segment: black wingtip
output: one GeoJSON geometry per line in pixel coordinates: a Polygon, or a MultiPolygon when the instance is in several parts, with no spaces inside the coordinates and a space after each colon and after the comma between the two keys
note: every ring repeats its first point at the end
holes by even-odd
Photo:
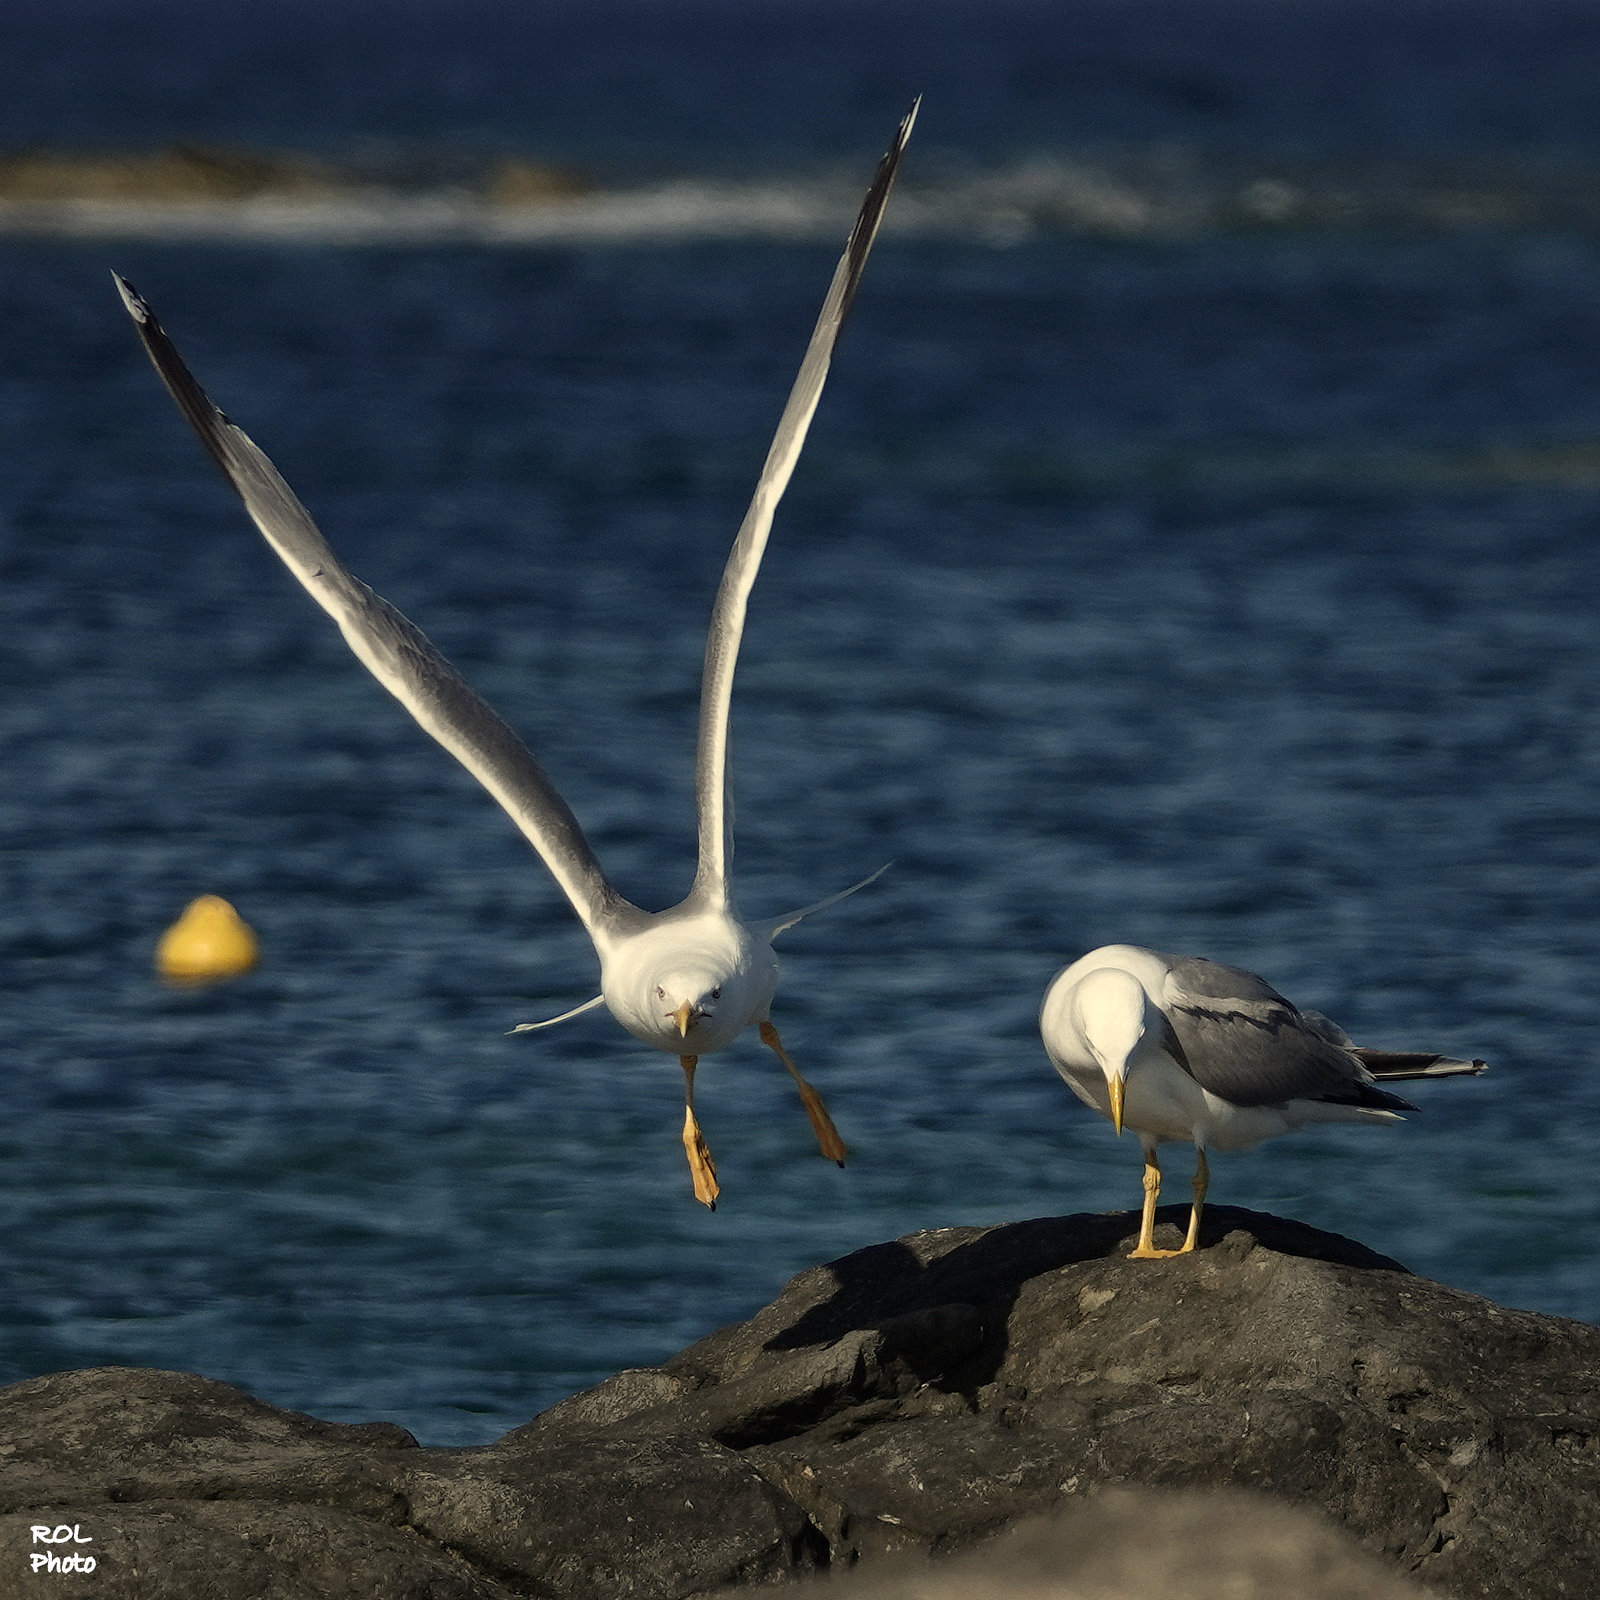
{"type": "Polygon", "coordinates": [[[882,159],[875,183],[882,180],[886,170],[890,175],[898,165],[910,138],[916,122],[922,99],[920,93],[913,101],[901,120],[889,147],[882,159]]]}
{"type": "Polygon", "coordinates": [[[133,285],[113,270],[112,277],[126,309],[135,322],[143,326],[155,321],[148,305],[133,285]]]}
{"type": "Polygon", "coordinates": [[[236,493],[244,494],[235,475],[233,460],[218,431],[232,426],[227,416],[217,408],[191,373],[150,307],[130,282],[114,272],[112,276],[149,359],[170,395],[236,493]]]}
{"type": "Polygon", "coordinates": [[[841,325],[849,313],[867,256],[871,249],[921,103],[920,94],[902,119],[891,144],[880,160],[848,238],[841,270],[844,275],[837,316],[841,325]]]}

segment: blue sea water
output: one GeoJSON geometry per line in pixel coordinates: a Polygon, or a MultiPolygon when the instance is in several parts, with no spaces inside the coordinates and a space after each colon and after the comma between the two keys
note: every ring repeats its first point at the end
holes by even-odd
{"type": "MultiPolygon", "coordinates": [[[[270,451],[352,567],[411,615],[529,740],[632,899],[670,904],[693,872],[689,765],[710,594],[837,251],[819,242],[687,240],[515,249],[0,239],[0,847],[1,879],[0,1380],[109,1361],[198,1370],[323,1417],[400,1420],[433,1443],[483,1442],[617,1367],[648,1363],[765,1302],[794,1270],[910,1229],[1135,1204],[1138,1151],[1070,1099],[1041,1054],[1033,1018],[1050,974],[1096,943],[1130,940],[1244,964],[1370,1043],[1486,1056],[1491,1075],[1416,1088],[1424,1109],[1402,1128],[1317,1130],[1215,1163],[1214,1196],[1352,1234],[1423,1272],[1515,1305],[1600,1320],[1600,997],[1600,236],[1513,226],[1209,231],[1168,237],[884,235],[756,591],[734,701],[741,902],[777,913],[895,862],[873,888],[787,935],[776,1020],[853,1148],[844,1172],[819,1160],[787,1079],[753,1039],[703,1063],[699,1108],[725,1187],[714,1216],[691,1201],[678,1138],[682,1076],[598,1013],[529,1039],[505,1031],[593,993],[593,956],[550,879],[491,801],[373,684],[249,526],[156,385],[109,286],[113,266],[145,290],[217,399],[270,451]],[[260,972],[203,992],[163,989],[149,970],[155,936],[197,892],[231,897],[263,938],[260,972]]],[[[911,92],[930,93],[907,171],[1106,149],[1480,161],[1497,174],[1600,161],[1600,15],[1583,6],[1157,4],[552,6],[143,6],[14,4],[0,25],[0,143],[106,145],[203,138],[283,148],[518,148],[611,171],[866,174],[911,92]]]]}

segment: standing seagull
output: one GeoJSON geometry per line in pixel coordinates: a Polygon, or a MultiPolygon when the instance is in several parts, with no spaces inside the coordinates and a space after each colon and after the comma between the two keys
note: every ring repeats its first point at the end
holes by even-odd
{"type": "Polygon", "coordinates": [[[1316,1012],[1302,1011],[1254,974],[1198,957],[1175,956],[1129,945],[1111,945],[1090,952],[1054,977],[1043,999],[1039,1027],[1048,1056],[1075,1096],[1110,1119],[1119,1136],[1125,1124],[1138,1134],[1145,1158],[1143,1214],[1133,1258],[1156,1259],[1195,1250],[1209,1175],[1206,1148],[1243,1149],[1313,1122],[1392,1122],[1415,1105],[1380,1088],[1376,1082],[1481,1073],[1486,1063],[1421,1052],[1389,1052],[1356,1047],[1338,1026],[1316,1012]],[[1165,1141],[1192,1141],[1198,1155],[1188,1236],[1179,1251],[1156,1250],[1152,1242],[1160,1179],[1156,1146],[1165,1141]]]}
{"type": "Polygon", "coordinates": [[[725,1047],[751,1023],[793,1077],[823,1154],[842,1165],[846,1151],[820,1096],[798,1073],[768,1016],[779,972],[771,943],[778,933],[871,882],[871,878],[803,910],[764,922],[745,922],[734,909],[729,881],[731,820],[726,771],[730,690],[748,601],[778,503],[792,475],[915,119],[914,103],[877,170],[831,284],[723,575],[711,617],[705,656],[695,770],[699,865],[690,892],[677,907],[648,914],[622,897],[603,873],[574,816],[515,732],[464,682],[412,623],[345,569],[282,477],[249,437],[220,412],[193,378],[144,299],[122,278],[115,279],[147,353],[181,411],[238,494],[259,530],[314,599],[334,618],[355,654],[421,725],[482,783],[537,849],[593,941],[601,965],[601,995],[558,1017],[523,1029],[549,1026],[602,1005],[636,1038],[679,1057],[685,1077],[684,1143],[697,1199],[713,1209],[720,1186],[694,1111],[694,1075],[699,1056],[725,1047]]]}

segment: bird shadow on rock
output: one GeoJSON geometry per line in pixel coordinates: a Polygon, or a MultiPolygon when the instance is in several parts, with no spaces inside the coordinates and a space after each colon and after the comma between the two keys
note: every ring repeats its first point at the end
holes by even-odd
{"type": "MultiPolygon", "coordinates": [[[[914,1395],[948,1395],[972,1406],[1001,1369],[1015,1343],[1054,1340],[1061,1273],[1072,1273],[1078,1294],[1108,1300],[1125,1288],[1168,1302],[1176,1282],[1235,1268],[1260,1247],[1279,1254],[1358,1268],[1405,1271],[1399,1264],[1343,1237],[1262,1213],[1220,1206],[1205,1212],[1200,1251],[1167,1261],[1128,1261],[1125,1253],[1138,1233],[1137,1213],[1081,1214],[1004,1224],[933,1229],[872,1246],[798,1274],[775,1300],[746,1322],[719,1329],[658,1368],[625,1372],[559,1404],[500,1442],[502,1446],[564,1430],[600,1427],[703,1437],[736,1451],[777,1443],[847,1413],[896,1407],[914,1395]],[[1017,1307],[1025,1295],[1036,1304],[1036,1314],[1017,1307]]],[[[1177,1221],[1187,1224],[1187,1207],[1171,1209],[1160,1234],[1178,1243],[1177,1221]]]]}
{"type": "MultiPolygon", "coordinates": [[[[800,1276],[791,1286],[812,1303],[761,1342],[762,1352],[778,1355],[875,1334],[871,1358],[879,1365],[896,1364],[919,1383],[971,1395],[995,1376],[1007,1353],[1009,1319],[1028,1282],[1073,1267],[1101,1261],[1112,1271],[1154,1275],[1189,1270],[1184,1264],[1215,1263],[1219,1255],[1240,1261],[1258,1245],[1283,1255],[1361,1269],[1407,1271],[1401,1264],[1353,1240],[1302,1223],[1238,1207],[1216,1206],[1204,1211],[1198,1251],[1169,1261],[1129,1261],[1122,1247],[1132,1243],[1139,1224],[1138,1212],[1079,1214],[990,1226],[932,1230],[863,1249],[800,1276]],[[817,1275],[826,1275],[832,1285],[818,1299],[817,1275]]],[[[1188,1206],[1158,1210],[1158,1239],[1169,1233],[1175,1246],[1188,1222],[1188,1206]]],[[[788,1292],[768,1311],[781,1313],[788,1292]]]]}

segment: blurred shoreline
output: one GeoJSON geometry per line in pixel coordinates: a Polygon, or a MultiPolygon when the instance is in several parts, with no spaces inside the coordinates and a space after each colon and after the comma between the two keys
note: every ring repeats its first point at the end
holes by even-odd
{"type": "MultiPolygon", "coordinates": [[[[249,239],[360,244],[451,242],[502,245],[726,238],[832,239],[854,191],[854,174],[825,173],[736,178],[687,175],[618,182],[519,155],[467,158],[445,154],[387,165],[218,146],[176,145],[150,152],[0,151],[0,236],[218,241],[249,239]]],[[[1266,160],[1175,146],[1110,154],[1040,156],[986,169],[954,165],[905,183],[889,231],[1014,244],[1037,234],[1160,240],[1239,234],[1329,232],[1434,234],[1473,230],[1600,233],[1600,173],[1581,167],[1494,160],[1266,160]]]]}

